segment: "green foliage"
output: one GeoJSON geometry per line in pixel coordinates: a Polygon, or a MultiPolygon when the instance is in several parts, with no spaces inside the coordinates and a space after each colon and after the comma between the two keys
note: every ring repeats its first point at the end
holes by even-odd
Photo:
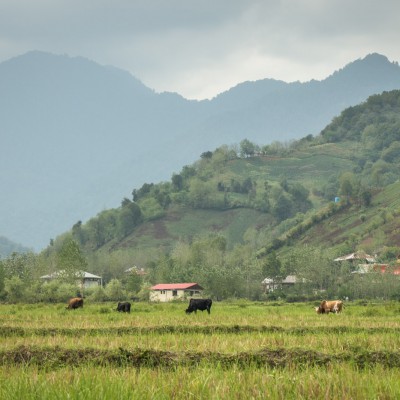
{"type": "Polygon", "coordinates": [[[141,290],[143,282],[143,280],[142,276],[134,272],[133,272],[131,273],[130,273],[126,281],[126,287],[129,292],[136,294],[141,290]]]}
{"type": "Polygon", "coordinates": [[[4,291],[6,298],[7,302],[15,303],[23,301],[24,299],[25,284],[24,283],[20,277],[16,275],[15,275],[10,278],[6,278],[4,284],[4,291]]]}
{"type": "Polygon", "coordinates": [[[67,283],[74,284],[78,278],[79,279],[81,273],[87,269],[87,262],[79,246],[75,240],[71,239],[66,239],[57,255],[57,267],[61,274],[59,279],[67,283]]]}
{"type": "Polygon", "coordinates": [[[240,153],[241,157],[249,157],[254,156],[255,152],[258,151],[259,151],[259,147],[247,139],[245,139],[240,142],[240,153]]]}
{"type": "Polygon", "coordinates": [[[122,283],[117,279],[113,279],[106,285],[105,289],[105,293],[107,297],[108,300],[112,300],[116,301],[125,299],[127,297],[127,293],[124,289],[122,283]]]}
{"type": "Polygon", "coordinates": [[[108,298],[107,294],[104,288],[100,286],[98,286],[93,289],[88,292],[90,293],[87,293],[87,297],[89,301],[94,302],[103,302],[107,300],[108,298]]]}
{"type": "Polygon", "coordinates": [[[127,199],[125,199],[122,204],[121,209],[118,215],[117,228],[118,237],[123,238],[132,233],[136,226],[142,222],[143,218],[142,212],[140,208],[136,203],[132,202],[127,199]]]}
{"type": "Polygon", "coordinates": [[[142,211],[143,219],[148,221],[161,218],[161,217],[165,215],[165,210],[155,198],[144,198],[140,203],[140,207],[142,211]]]}
{"type": "Polygon", "coordinates": [[[282,262],[278,259],[275,251],[271,251],[262,261],[262,268],[263,276],[267,278],[273,279],[274,281],[278,281],[282,279],[283,279],[282,266],[282,262]]]}

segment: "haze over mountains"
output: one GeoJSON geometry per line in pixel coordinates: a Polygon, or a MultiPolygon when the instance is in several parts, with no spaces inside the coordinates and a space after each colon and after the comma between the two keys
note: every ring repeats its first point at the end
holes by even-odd
{"type": "Polygon", "coordinates": [[[346,107],[360,103],[370,95],[387,90],[400,89],[400,67],[383,56],[374,54],[353,62],[322,81],[287,83],[270,79],[242,83],[210,100],[190,101],[174,93],[155,93],[130,74],[114,67],[100,65],[80,57],[74,58],[34,51],[0,64],[0,205],[0,235],[38,250],[46,246],[50,239],[67,230],[78,220],[84,221],[105,208],[118,207],[123,197],[131,197],[131,191],[145,183],[168,180],[186,164],[193,163],[203,151],[212,150],[221,145],[238,143],[245,138],[259,144],[297,139],[310,134],[316,134],[346,107]]]}

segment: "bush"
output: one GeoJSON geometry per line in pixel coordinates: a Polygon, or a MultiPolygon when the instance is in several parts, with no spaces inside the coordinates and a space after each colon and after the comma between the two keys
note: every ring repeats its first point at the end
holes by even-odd
{"type": "Polygon", "coordinates": [[[127,297],[127,293],[123,288],[122,283],[117,279],[113,279],[106,285],[105,292],[106,296],[108,300],[119,301],[126,298],[127,297]]]}
{"type": "Polygon", "coordinates": [[[87,294],[86,292],[88,299],[92,302],[102,302],[107,300],[107,295],[103,287],[99,286],[96,287],[87,291],[87,294]]]}

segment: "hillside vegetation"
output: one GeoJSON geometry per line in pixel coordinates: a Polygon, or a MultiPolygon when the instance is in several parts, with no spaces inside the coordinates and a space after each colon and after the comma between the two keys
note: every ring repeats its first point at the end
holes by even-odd
{"type": "MultiPolygon", "coordinates": [[[[76,259],[92,272],[101,275],[106,283],[118,278],[124,291],[146,297],[147,286],[152,283],[181,281],[200,282],[210,294],[219,298],[234,297],[262,298],[261,281],[268,276],[278,281],[289,274],[295,274],[306,283],[296,296],[309,296],[317,290],[326,290],[333,295],[367,296],[372,294],[367,280],[357,281],[355,274],[349,279],[350,266],[339,266],[332,261],[336,257],[357,250],[378,254],[380,261],[392,263],[400,252],[399,241],[400,206],[398,173],[400,165],[400,90],[370,97],[365,103],[346,109],[316,137],[310,135],[296,141],[259,146],[244,138],[237,146],[222,146],[212,151],[203,152],[196,163],[185,166],[167,182],[149,183],[133,189],[131,199],[123,198],[120,208],[105,210],[85,223],[78,221],[70,231],[57,238],[41,255],[37,270],[48,272],[60,267],[73,268],[61,255],[81,253],[76,259]],[[147,275],[143,278],[128,276],[123,271],[135,265],[145,268],[147,275]]],[[[397,285],[384,291],[384,296],[398,296],[397,285]]],[[[386,284],[382,277],[382,286],[374,285],[378,293],[386,284]]],[[[99,298],[108,298],[105,293],[96,293],[99,298]]]]}
{"type": "MultiPolygon", "coordinates": [[[[226,238],[228,248],[244,241],[243,234],[251,227],[264,235],[263,241],[271,242],[285,232],[290,226],[295,227],[309,218],[315,222],[325,214],[329,216],[337,213],[358,215],[360,221],[371,224],[372,217],[382,214],[376,212],[378,206],[388,214],[397,211],[396,192],[400,159],[400,91],[394,91],[370,97],[366,103],[347,109],[316,137],[309,136],[289,143],[276,142],[262,147],[256,145],[245,139],[236,147],[223,146],[213,151],[205,152],[195,164],[183,167],[181,172],[173,175],[171,181],[157,184],[147,183],[132,192],[132,199],[124,199],[119,209],[105,210],[84,224],[79,222],[72,228],[72,237],[89,252],[104,249],[111,251],[138,246],[143,248],[163,246],[170,249],[179,238],[187,240],[199,234],[210,232],[221,234],[226,238]],[[341,202],[333,203],[338,196],[341,202]]],[[[397,239],[389,235],[390,245],[397,239]]],[[[341,226],[346,227],[344,220],[339,220],[341,226]]],[[[347,239],[345,234],[339,241],[347,239]]]]}

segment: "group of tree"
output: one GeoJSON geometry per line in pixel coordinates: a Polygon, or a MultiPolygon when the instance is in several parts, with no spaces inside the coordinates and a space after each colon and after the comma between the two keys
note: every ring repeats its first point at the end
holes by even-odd
{"type": "MultiPolygon", "coordinates": [[[[104,285],[85,290],[84,294],[88,301],[98,302],[107,301],[118,301],[133,298],[148,300],[150,286],[157,283],[198,282],[206,289],[206,295],[218,300],[244,298],[254,300],[282,300],[295,301],[316,300],[322,297],[376,298],[395,299],[400,298],[400,278],[390,273],[355,274],[356,267],[350,263],[342,263],[333,261],[339,255],[331,249],[317,246],[295,246],[285,253],[280,254],[272,250],[262,257],[256,255],[255,247],[257,242],[250,231],[245,243],[236,245],[233,249],[228,249],[226,239],[218,234],[197,237],[190,241],[178,240],[170,253],[162,254],[145,266],[146,274],[127,273],[123,270],[127,265],[121,265],[116,274],[108,276],[104,285]],[[293,287],[284,287],[281,282],[289,275],[295,275],[297,282],[293,287]],[[275,290],[267,292],[262,284],[266,277],[274,282],[275,290]]],[[[89,266],[87,260],[76,241],[67,238],[61,247],[53,252],[49,258],[31,253],[23,254],[14,253],[9,257],[0,261],[0,300],[10,302],[63,302],[82,291],[77,283],[81,278],[80,273],[89,266]],[[64,271],[55,280],[48,281],[41,279],[42,274],[56,271],[64,271]]],[[[391,263],[400,248],[387,248],[381,255],[382,260],[391,263]]],[[[343,247],[343,252],[350,249],[343,247]]]]}

